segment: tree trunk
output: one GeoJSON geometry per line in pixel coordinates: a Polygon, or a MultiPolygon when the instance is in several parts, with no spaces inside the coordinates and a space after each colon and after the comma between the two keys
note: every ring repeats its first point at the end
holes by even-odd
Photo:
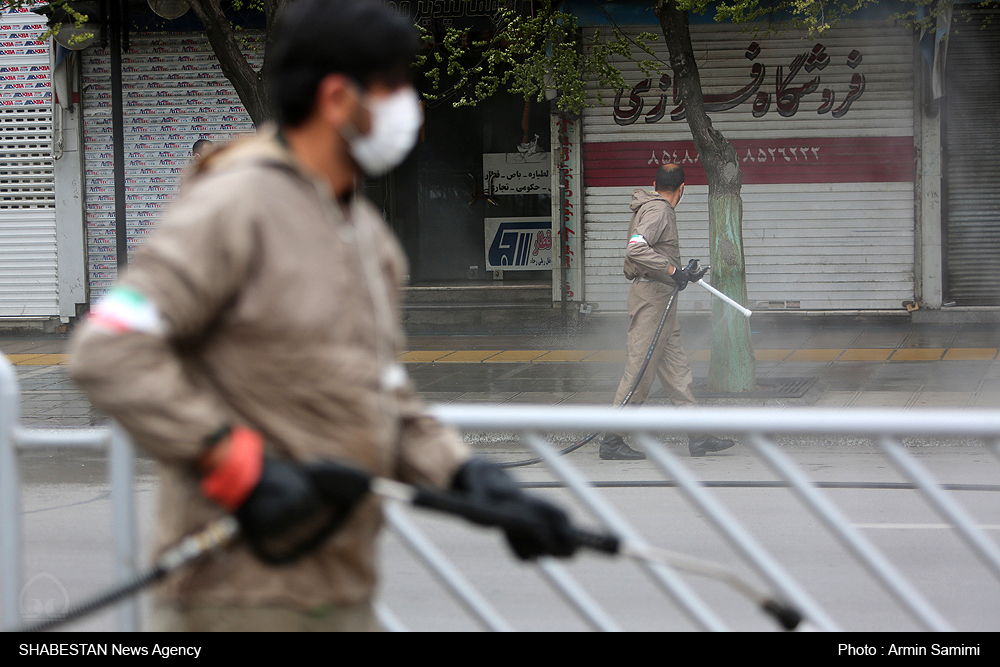
{"type": "Polygon", "coordinates": [[[270,104],[264,78],[267,67],[266,44],[270,42],[271,28],[279,11],[290,0],[264,0],[262,4],[266,19],[265,38],[265,57],[264,66],[259,73],[253,69],[241,51],[239,38],[223,10],[221,0],[188,0],[192,10],[204,26],[211,46],[219,61],[222,72],[233,85],[256,127],[273,118],[273,111],[270,104]]]}
{"type": "MultiPolygon", "coordinates": [[[[711,278],[713,286],[740,303],[746,304],[747,299],[742,237],[742,200],[740,196],[742,176],[736,151],[720,132],[713,127],[704,105],[701,83],[690,35],[687,11],[678,9],[675,0],[657,0],[656,9],[669,53],[670,64],[698,154],[705,169],[709,188],[708,192],[711,278]]],[[[713,338],[708,387],[711,391],[744,392],[755,388],[755,363],[748,320],[717,298],[713,304],[713,338]]]]}

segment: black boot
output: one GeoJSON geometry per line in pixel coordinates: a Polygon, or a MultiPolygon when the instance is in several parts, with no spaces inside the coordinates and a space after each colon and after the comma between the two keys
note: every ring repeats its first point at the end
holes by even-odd
{"type": "Polygon", "coordinates": [[[627,445],[621,435],[611,433],[607,433],[604,437],[600,446],[599,454],[601,459],[608,460],[643,460],[647,456],[642,452],[634,450],[627,445]]]}
{"type": "Polygon", "coordinates": [[[689,452],[692,457],[702,457],[709,453],[722,451],[732,447],[736,444],[734,440],[730,439],[721,439],[709,434],[693,435],[689,437],[689,452]]]}

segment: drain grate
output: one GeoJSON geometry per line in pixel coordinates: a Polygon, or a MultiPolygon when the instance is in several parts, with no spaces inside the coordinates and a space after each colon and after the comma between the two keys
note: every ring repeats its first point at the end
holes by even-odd
{"type": "Polygon", "coordinates": [[[704,398],[745,398],[752,399],[769,398],[780,399],[801,398],[812,388],[817,381],[817,377],[792,377],[790,378],[761,378],[757,380],[757,387],[753,390],[745,392],[716,392],[707,390],[704,382],[696,382],[694,389],[696,396],[704,398]]]}

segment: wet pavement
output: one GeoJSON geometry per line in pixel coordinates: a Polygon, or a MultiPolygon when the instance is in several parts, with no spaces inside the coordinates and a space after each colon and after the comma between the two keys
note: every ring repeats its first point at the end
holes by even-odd
{"type": "MultiPolygon", "coordinates": [[[[805,380],[809,390],[777,397],[759,392],[740,397],[739,404],[928,408],[933,407],[1000,408],[1000,324],[915,324],[903,316],[861,317],[755,315],[751,325],[758,380],[762,385],[792,379],[805,380]]],[[[612,399],[623,369],[626,317],[607,315],[593,318],[569,331],[495,335],[457,331],[446,334],[411,333],[407,351],[401,356],[419,392],[431,403],[468,402],[608,405],[612,399]]],[[[87,426],[104,422],[65,373],[67,335],[0,336],[0,349],[16,367],[22,394],[21,412],[24,425],[46,427],[87,426]]],[[[702,387],[710,365],[711,323],[709,316],[682,316],[683,339],[696,381],[696,394],[704,404],[734,403],[736,397],[714,395],[702,387]]],[[[669,403],[658,384],[654,384],[649,404],[669,403]]]]}

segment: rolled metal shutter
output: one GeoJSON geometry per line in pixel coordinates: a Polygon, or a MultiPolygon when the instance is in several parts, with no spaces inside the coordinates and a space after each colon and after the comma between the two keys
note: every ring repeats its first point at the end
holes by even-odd
{"type": "MultiPolygon", "coordinates": [[[[738,26],[691,24],[691,32],[706,100],[717,107],[710,113],[714,126],[736,147],[743,175],[743,235],[749,305],[752,309],[902,309],[903,301],[913,298],[914,237],[913,34],[880,21],[845,24],[814,40],[794,31],[758,38],[738,26]]],[[[586,298],[604,310],[625,310],[628,288],[621,271],[632,189],[650,189],[658,164],[679,162],[689,175],[685,195],[677,210],[682,257],[708,260],[708,216],[707,187],[689,129],[673,98],[672,73],[661,79],[648,76],[633,63],[620,64],[630,91],[589,88],[583,126],[584,222],[586,298]]],[[[690,311],[710,309],[710,298],[702,290],[686,290],[679,306],[690,311]]],[[[668,59],[662,37],[649,45],[666,69],[668,59]]],[[[658,28],[625,28],[631,34],[658,28]]]]}
{"type": "MultiPolygon", "coordinates": [[[[254,125],[229,81],[225,77],[204,33],[132,33],[129,50],[122,58],[127,243],[130,256],[156,227],[165,208],[172,202],[183,176],[191,164],[193,143],[204,137],[218,144],[254,131],[254,125]]],[[[88,275],[91,302],[103,296],[117,279],[111,100],[111,67],[108,49],[90,48],[83,52],[85,183],[87,229],[88,275]]],[[[263,55],[254,48],[255,33],[246,33],[246,57],[258,68],[263,55]]]]}
{"type": "Polygon", "coordinates": [[[1000,144],[1000,30],[1000,12],[975,12],[969,16],[956,11],[947,45],[944,115],[945,130],[944,149],[945,167],[946,299],[960,305],[1000,305],[1000,161],[997,157],[997,148],[1000,144]]]}
{"type": "Polygon", "coordinates": [[[0,17],[0,162],[0,318],[31,318],[59,316],[59,293],[53,155],[53,124],[49,45],[38,38],[46,31],[45,21],[39,16],[23,10],[3,13],[0,17]]]}

